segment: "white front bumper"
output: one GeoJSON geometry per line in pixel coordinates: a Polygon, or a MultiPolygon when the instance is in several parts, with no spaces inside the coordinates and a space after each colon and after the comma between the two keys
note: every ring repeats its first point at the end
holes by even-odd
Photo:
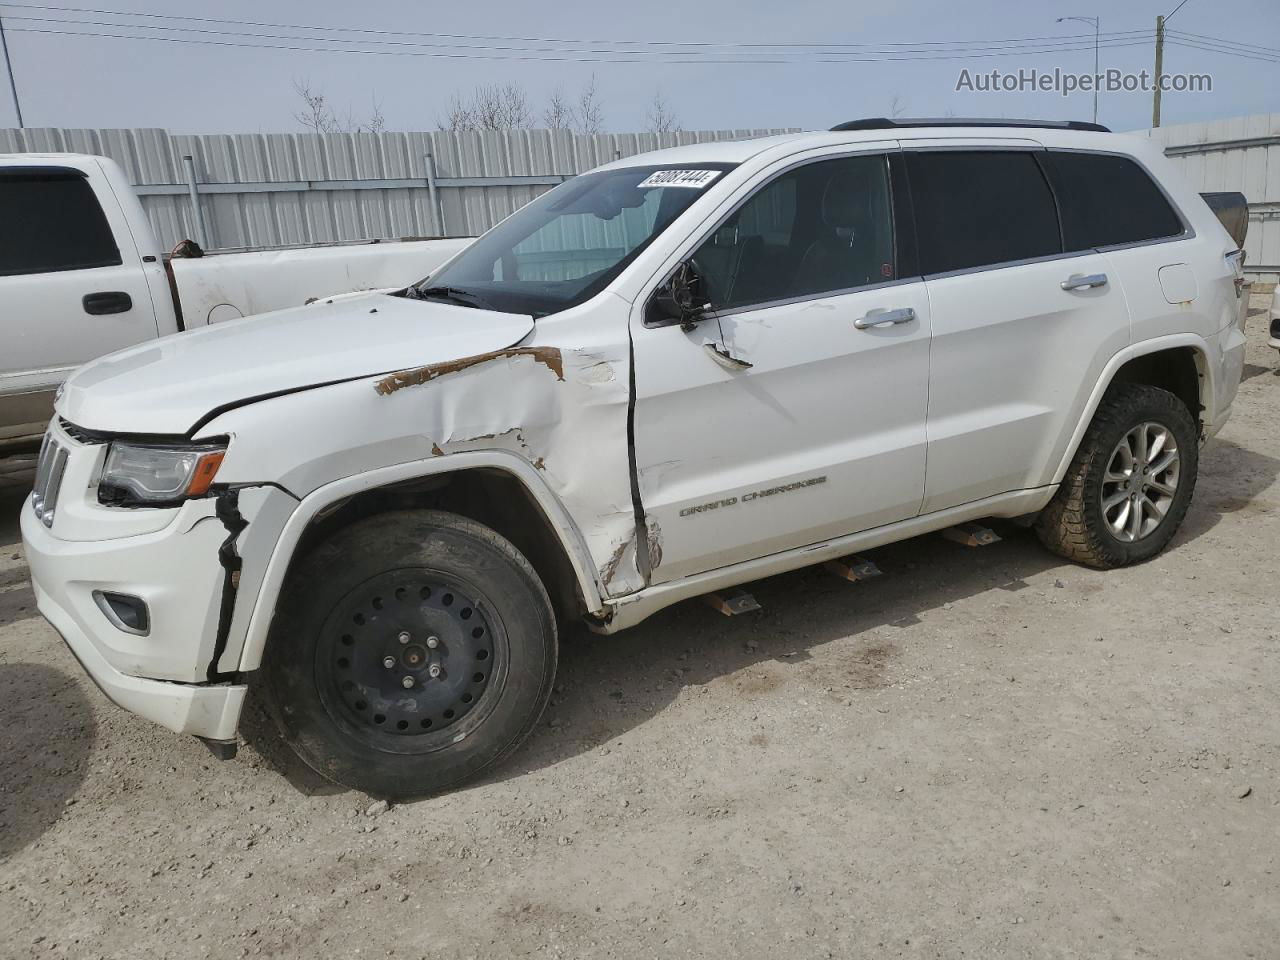
{"type": "Polygon", "coordinates": [[[61,481],[40,492],[57,503],[51,528],[35,514],[30,496],[20,510],[20,527],[39,611],[58,632],[97,685],[120,706],[176,732],[223,740],[233,739],[246,686],[207,682],[215,653],[226,575],[218,551],[228,535],[212,500],[195,500],[168,510],[126,510],[98,505],[95,479],[106,445],[79,441],[55,422],[50,428],[50,443],[67,455],[61,481]],[[146,633],[129,630],[107,616],[95,595],[104,591],[134,596],[146,604],[150,623],[146,633]]]}
{"type": "Polygon", "coordinates": [[[111,701],[120,707],[173,731],[218,740],[233,740],[247,689],[246,685],[199,686],[130,676],[116,670],[102,655],[93,642],[64,610],[52,602],[48,594],[36,582],[34,589],[39,610],[61,635],[73,654],[95,683],[111,701]]]}
{"type": "Polygon", "coordinates": [[[210,517],[183,533],[177,523],[156,534],[92,542],[61,541],[36,518],[28,500],[22,507],[21,528],[38,609],[59,634],[96,684],[119,706],[174,731],[219,740],[233,740],[247,685],[200,683],[212,651],[210,616],[221,597],[216,548],[222,526],[210,517]],[[145,637],[126,633],[109,621],[92,597],[94,589],[111,589],[146,598],[151,616],[151,630],[145,637]],[[190,577],[193,568],[202,568],[200,577],[190,577]]]}

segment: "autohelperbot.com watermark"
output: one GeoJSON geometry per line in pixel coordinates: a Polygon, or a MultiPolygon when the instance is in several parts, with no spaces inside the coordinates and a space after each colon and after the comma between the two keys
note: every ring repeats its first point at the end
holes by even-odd
{"type": "MultiPolygon", "coordinates": [[[[1153,92],[1157,87],[1156,76],[1149,71],[1130,72],[1117,69],[1084,73],[1064,71],[1059,68],[1050,71],[1028,68],[1008,72],[995,69],[985,72],[974,72],[964,67],[958,76],[955,90],[982,93],[1055,92],[1065,97],[1078,92],[1153,92]]],[[[1213,92],[1213,75],[1200,73],[1165,73],[1160,75],[1158,86],[1162,92],[1213,92]]]]}

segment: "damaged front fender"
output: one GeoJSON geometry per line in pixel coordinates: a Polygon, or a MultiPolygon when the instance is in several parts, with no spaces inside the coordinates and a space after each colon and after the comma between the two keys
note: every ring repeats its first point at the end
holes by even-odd
{"type": "Polygon", "coordinates": [[[200,433],[233,437],[217,479],[230,485],[260,483],[267,477],[302,501],[266,561],[244,546],[255,530],[252,522],[241,537],[241,595],[260,577],[262,586],[249,623],[240,622],[245,604],[237,602],[222,670],[228,670],[240,628],[246,638],[238,669],[256,667],[272,607],[296,538],[319,511],[337,500],[393,483],[477,467],[511,472],[527,489],[557,533],[590,611],[603,612],[608,599],[636,592],[647,584],[646,553],[661,555],[661,537],[655,529],[643,532],[639,554],[628,435],[631,381],[626,303],[607,299],[593,310],[577,310],[542,318],[526,341],[491,351],[267,399],[218,415],[200,433]],[[252,573],[255,564],[271,569],[252,573]]]}

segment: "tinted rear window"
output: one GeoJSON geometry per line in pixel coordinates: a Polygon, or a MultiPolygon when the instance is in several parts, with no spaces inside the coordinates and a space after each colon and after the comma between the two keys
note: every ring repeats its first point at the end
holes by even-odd
{"type": "Polygon", "coordinates": [[[1180,235],[1183,231],[1182,223],[1164,195],[1142,167],[1126,157],[1097,154],[1050,151],[1045,157],[1046,170],[1061,205],[1064,242],[1068,251],[1158,239],[1180,235]]]}
{"type": "Polygon", "coordinates": [[[1032,153],[1009,151],[938,151],[906,154],[906,159],[916,217],[921,271],[928,275],[1062,253],[1058,221],[1052,193],[1032,153]]]}
{"type": "Polygon", "coordinates": [[[109,226],[98,202],[86,180],[78,175],[6,174],[0,171],[0,275],[34,274],[118,265],[121,259],[109,226]]]}

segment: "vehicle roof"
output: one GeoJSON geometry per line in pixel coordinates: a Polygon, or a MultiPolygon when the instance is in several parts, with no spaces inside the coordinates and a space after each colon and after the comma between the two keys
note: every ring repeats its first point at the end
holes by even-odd
{"type": "Polygon", "coordinates": [[[705,163],[730,163],[739,164],[776,148],[787,153],[828,146],[855,145],[862,143],[925,141],[1019,141],[1051,147],[1069,147],[1129,153],[1139,151],[1146,138],[1122,134],[1037,127],[941,126],[841,131],[814,131],[777,135],[753,139],[696,143],[625,157],[597,169],[617,169],[630,166],[705,163]]]}
{"type": "Polygon", "coordinates": [[[70,160],[96,160],[101,158],[90,154],[0,154],[0,160],[16,160],[20,163],[29,163],[33,160],[58,160],[64,162],[70,160]]]}

